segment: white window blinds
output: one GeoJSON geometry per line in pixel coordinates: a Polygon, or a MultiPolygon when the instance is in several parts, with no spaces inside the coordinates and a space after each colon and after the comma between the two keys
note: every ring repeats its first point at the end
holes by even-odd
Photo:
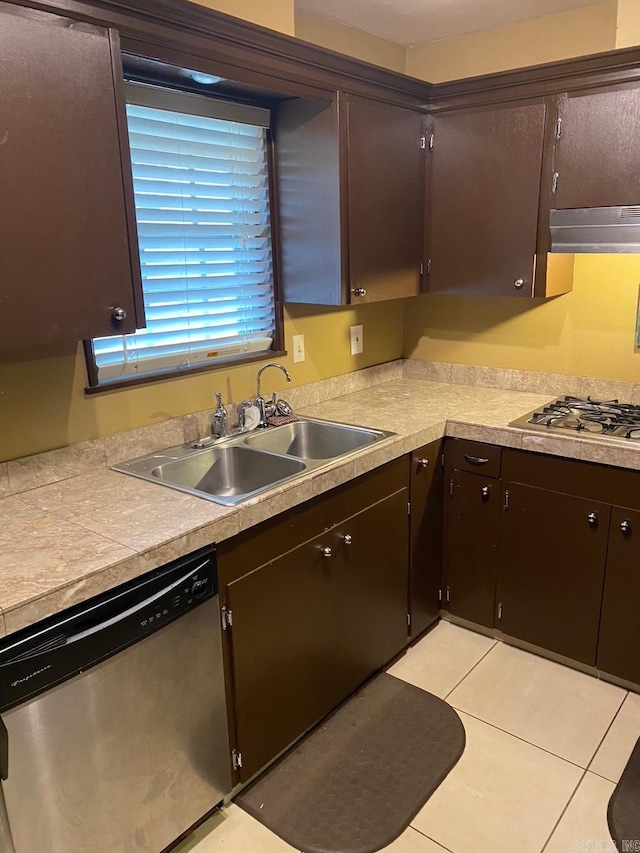
{"type": "MultiPolygon", "coordinates": [[[[127,110],[145,308],[147,327],[131,335],[94,339],[94,351],[99,380],[183,367],[233,355],[270,349],[273,341],[275,317],[272,272],[266,127],[227,119],[234,105],[220,103],[219,113],[226,118],[212,117],[217,101],[176,93],[166,93],[168,110],[155,105],[164,93],[154,90],[145,98],[155,106],[129,103],[127,110]],[[199,106],[204,115],[192,111],[199,106]]],[[[265,111],[238,106],[241,115],[265,116],[265,111]]]]}

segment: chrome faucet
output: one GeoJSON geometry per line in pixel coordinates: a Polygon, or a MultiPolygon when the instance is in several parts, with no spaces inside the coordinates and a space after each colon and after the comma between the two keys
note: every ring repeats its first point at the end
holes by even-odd
{"type": "Polygon", "coordinates": [[[260,368],[257,373],[257,396],[254,404],[259,408],[260,419],[257,428],[263,429],[268,427],[266,410],[265,405],[265,401],[261,394],[261,376],[264,371],[269,368],[276,368],[283,372],[286,378],[287,382],[291,382],[291,377],[285,367],[280,364],[274,363],[270,363],[260,368]]]}
{"type": "Polygon", "coordinates": [[[246,427],[246,412],[253,404],[251,400],[244,400],[238,407],[237,415],[238,419],[238,431],[241,433],[245,431],[246,427]]]}
{"type": "Polygon", "coordinates": [[[228,433],[228,413],[222,401],[222,395],[219,391],[215,393],[216,403],[216,408],[213,415],[213,436],[217,438],[225,437],[228,433]]]}

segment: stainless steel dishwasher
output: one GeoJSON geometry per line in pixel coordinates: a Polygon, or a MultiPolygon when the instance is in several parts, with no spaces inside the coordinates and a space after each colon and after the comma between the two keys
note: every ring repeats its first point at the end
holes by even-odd
{"type": "Polygon", "coordinates": [[[159,853],[217,805],[232,788],[218,608],[215,550],[209,547],[1,641],[0,646],[0,835],[5,849],[27,853],[159,853]]]}

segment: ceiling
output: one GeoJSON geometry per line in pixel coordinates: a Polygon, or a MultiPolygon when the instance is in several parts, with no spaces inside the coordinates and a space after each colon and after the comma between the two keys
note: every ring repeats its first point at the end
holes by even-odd
{"type": "Polygon", "coordinates": [[[488,29],[505,24],[593,5],[599,0],[295,0],[296,7],[353,27],[400,44],[405,45],[488,29]]]}

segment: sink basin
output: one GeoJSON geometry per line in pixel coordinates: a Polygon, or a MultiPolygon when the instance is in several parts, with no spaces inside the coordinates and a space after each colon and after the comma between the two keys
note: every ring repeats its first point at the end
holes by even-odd
{"type": "Polygon", "coordinates": [[[371,444],[385,437],[385,433],[358,427],[319,421],[305,420],[285,425],[253,435],[245,440],[245,445],[279,454],[312,460],[322,460],[333,459],[371,444]]]}
{"type": "Polygon", "coordinates": [[[296,422],[250,434],[242,433],[220,439],[207,446],[187,445],[170,448],[113,466],[113,470],[123,472],[229,506],[234,506],[299,475],[326,466],[333,460],[390,437],[393,433],[319,420],[303,419],[296,422]]]}
{"type": "Polygon", "coordinates": [[[214,447],[203,450],[187,452],[177,457],[156,455],[131,461],[118,469],[148,479],[154,479],[179,489],[201,496],[209,496],[216,501],[228,505],[234,505],[267,488],[271,487],[306,469],[305,463],[298,459],[279,456],[232,445],[214,447]]]}

